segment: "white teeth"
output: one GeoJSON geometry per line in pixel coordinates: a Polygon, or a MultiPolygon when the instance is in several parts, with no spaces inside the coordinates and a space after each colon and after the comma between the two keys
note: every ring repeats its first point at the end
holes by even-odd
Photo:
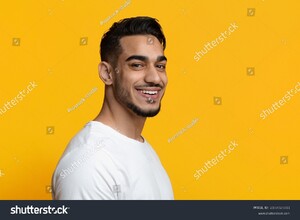
{"type": "Polygon", "coordinates": [[[146,94],[154,95],[157,94],[158,91],[152,91],[142,90],[143,93],[146,94]]]}

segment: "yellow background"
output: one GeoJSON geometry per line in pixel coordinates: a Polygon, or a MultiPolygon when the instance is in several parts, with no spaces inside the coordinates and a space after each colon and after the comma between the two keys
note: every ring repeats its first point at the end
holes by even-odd
{"type": "Polygon", "coordinates": [[[147,120],[143,134],[155,148],[171,179],[176,199],[300,199],[300,164],[299,155],[300,151],[299,124],[300,93],[294,95],[291,100],[264,120],[260,117],[260,113],[279,100],[300,81],[299,65],[300,33],[299,4],[297,0],[284,1],[270,0],[192,1],[130,0],[99,1],[85,0],[16,0],[8,1],[0,0],[0,67],[1,71],[0,90],[0,109],[31,82],[35,82],[38,86],[15,106],[0,116],[0,199],[52,199],[49,188],[53,171],[68,142],[86,123],[97,115],[101,107],[104,87],[97,74],[99,44],[101,36],[114,22],[126,17],[144,15],[156,17],[160,22],[167,38],[167,48],[169,85],[162,104],[162,111],[158,116],[147,120]],[[238,147],[220,162],[211,168],[197,181],[194,177],[194,172],[228,146],[233,139],[238,143],[238,147]],[[239,27],[224,41],[212,49],[196,63],[194,59],[195,52],[201,50],[205,44],[215,39],[231,25],[234,21],[239,27]],[[94,88],[98,90],[71,112],[67,110],[73,107],[94,88]],[[247,67],[255,67],[255,75],[247,75],[247,67]],[[214,104],[214,97],[222,97],[221,105],[214,104]],[[248,17],[248,8],[255,8],[255,13],[248,17]],[[288,156],[287,163],[281,163],[281,156],[288,156]],[[19,44],[13,46],[13,38],[20,38],[19,44]],[[47,127],[55,127],[48,135],[47,127]],[[199,120],[190,126],[194,119],[199,120]],[[125,3],[129,5],[120,10],[125,3]]]}

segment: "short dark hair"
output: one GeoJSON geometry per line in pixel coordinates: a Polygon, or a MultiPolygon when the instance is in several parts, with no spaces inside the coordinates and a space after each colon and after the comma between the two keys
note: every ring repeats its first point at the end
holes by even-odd
{"type": "Polygon", "coordinates": [[[162,45],[164,50],[166,47],[166,40],[161,27],[157,19],[143,16],[138,17],[126,18],[118,22],[115,22],[107,32],[103,36],[101,40],[100,47],[100,52],[101,60],[108,62],[115,66],[119,56],[123,52],[120,44],[120,40],[122,37],[136,35],[145,35],[147,34],[155,36],[162,45]]]}

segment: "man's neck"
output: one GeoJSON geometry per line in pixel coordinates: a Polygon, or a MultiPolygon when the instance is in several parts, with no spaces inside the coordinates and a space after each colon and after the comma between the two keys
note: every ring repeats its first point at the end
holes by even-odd
{"type": "Polygon", "coordinates": [[[109,104],[105,99],[101,110],[99,114],[94,120],[102,123],[114,129],[120,133],[132,139],[142,142],[144,142],[143,138],[141,136],[142,131],[146,120],[146,118],[137,115],[130,110],[126,109],[118,103],[115,103],[109,104]]]}

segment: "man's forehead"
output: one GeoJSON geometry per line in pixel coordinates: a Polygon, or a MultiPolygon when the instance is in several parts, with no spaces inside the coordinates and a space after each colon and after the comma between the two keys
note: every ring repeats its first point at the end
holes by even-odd
{"type": "Polygon", "coordinates": [[[154,37],[152,36],[147,36],[147,44],[149,45],[153,45],[154,43],[154,37]]]}
{"type": "Polygon", "coordinates": [[[163,46],[162,45],[155,36],[149,35],[134,35],[130,36],[126,36],[120,39],[121,46],[122,48],[122,52],[121,56],[126,59],[130,56],[135,55],[140,55],[145,56],[150,58],[155,58],[155,59],[160,56],[163,56],[164,54],[163,46]]]}

